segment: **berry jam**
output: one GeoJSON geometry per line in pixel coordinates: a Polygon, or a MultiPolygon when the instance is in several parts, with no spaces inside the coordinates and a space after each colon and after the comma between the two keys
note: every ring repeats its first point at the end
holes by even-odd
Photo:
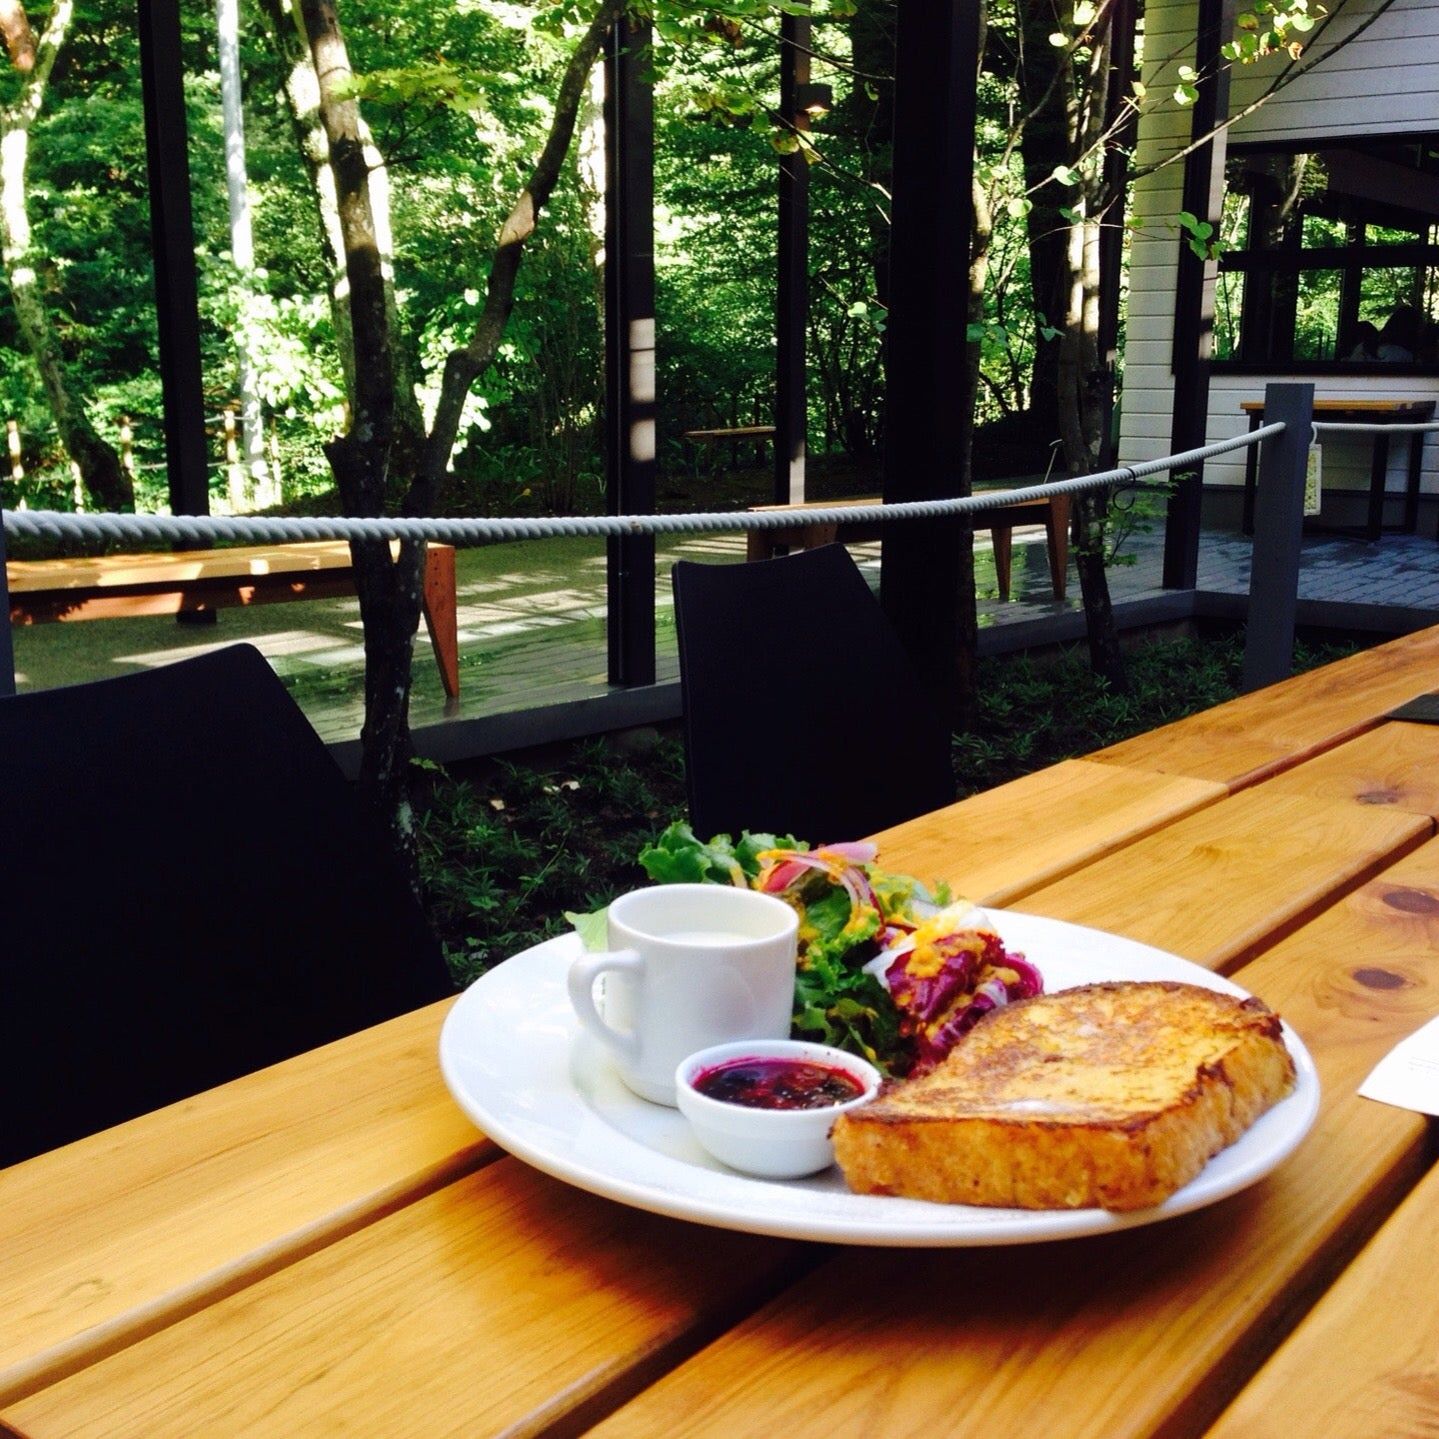
{"type": "Polygon", "coordinates": [[[748,1107],[778,1110],[818,1109],[848,1102],[863,1095],[864,1087],[852,1074],[836,1067],[803,1060],[755,1057],[731,1060],[703,1071],[693,1080],[693,1088],[699,1093],[713,1099],[748,1107]]]}

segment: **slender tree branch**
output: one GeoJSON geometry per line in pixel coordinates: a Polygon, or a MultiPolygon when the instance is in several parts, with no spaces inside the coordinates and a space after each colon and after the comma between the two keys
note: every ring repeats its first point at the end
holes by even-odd
{"type": "Polygon", "coordinates": [[[591,71],[600,54],[607,33],[626,12],[629,0],[601,0],[564,70],[548,135],[530,176],[500,228],[481,314],[468,342],[447,355],[434,422],[426,442],[420,468],[406,506],[424,513],[445,471],[457,437],[464,404],[472,384],[496,356],[513,306],[523,249],[555,187],[569,149],[591,71]]]}

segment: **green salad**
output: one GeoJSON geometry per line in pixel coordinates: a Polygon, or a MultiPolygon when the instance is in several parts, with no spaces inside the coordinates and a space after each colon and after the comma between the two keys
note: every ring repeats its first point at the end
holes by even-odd
{"type": "MultiPolygon", "coordinates": [[[[736,840],[725,834],[702,841],[686,823],[676,822],[640,853],[638,862],[656,883],[719,883],[753,888],[782,898],[796,909],[800,920],[793,1036],[834,1045],[865,1057],[889,1073],[910,1068],[914,1048],[907,1020],[870,962],[886,950],[910,936],[950,898],[946,885],[931,889],[910,876],[889,873],[875,866],[876,847],[858,842],[812,848],[792,836],[744,832],[736,840]]],[[[591,915],[568,915],[591,950],[606,946],[605,910],[591,915]]]]}

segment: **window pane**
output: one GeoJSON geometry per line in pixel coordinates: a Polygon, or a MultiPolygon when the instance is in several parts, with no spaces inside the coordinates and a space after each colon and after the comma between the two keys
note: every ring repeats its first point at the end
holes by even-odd
{"type": "Polygon", "coordinates": [[[1312,214],[1303,216],[1302,225],[1302,244],[1305,249],[1340,246],[1344,246],[1348,241],[1347,229],[1343,223],[1325,216],[1312,214]]]}
{"type": "Polygon", "coordinates": [[[1328,360],[1336,358],[1336,340],[1339,323],[1342,271],[1335,269],[1301,271],[1299,276],[1298,297],[1295,319],[1293,357],[1297,360],[1328,360]]]}
{"type": "Polygon", "coordinates": [[[1400,244],[1411,244],[1425,237],[1416,230],[1402,229],[1376,224],[1370,224],[1365,227],[1365,240],[1368,245],[1376,246],[1400,244]]]}
{"type": "Polygon", "coordinates": [[[1224,271],[1219,274],[1216,295],[1214,347],[1213,358],[1223,360],[1237,358],[1240,352],[1241,338],[1240,328],[1246,276],[1242,272],[1224,271]]]}

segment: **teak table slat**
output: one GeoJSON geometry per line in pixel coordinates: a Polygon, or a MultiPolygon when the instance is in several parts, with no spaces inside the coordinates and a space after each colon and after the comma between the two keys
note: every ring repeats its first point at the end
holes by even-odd
{"type": "Polygon", "coordinates": [[[1359,1099],[1353,1092],[1375,1061],[1439,1005],[1439,845],[1429,844],[1239,973],[1238,980],[1284,1013],[1311,1049],[1322,1077],[1323,1109],[1315,1130],[1274,1176],[1227,1202],[1163,1224],[1069,1244],[925,1254],[847,1251],[643,1394],[594,1431],[595,1439],[732,1439],[736,1413],[764,1416],[765,1432],[801,1439],[857,1434],[1124,1439],[1195,1434],[1228,1399],[1333,1268],[1354,1251],[1415,1179],[1426,1159],[1422,1118],[1359,1099]],[[1403,979],[1392,988],[1379,972],[1403,979]]]}
{"type": "MultiPolygon", "coordinates": [[[[656,1227],[688,1233],[692,1267],[680,1288],[714,1302],[715,1275],[763,1268],[743,1237],[688,1231],[580,1196],[504,1161],[454,1189],[446,1190],[12,1408],[5,1417],[27,1435],[246,1433],[257,1412],[282,1416],[281,1432],[297,1432],[323,1412],[379,1414],[386,1433],[543,1432],[576,1384],[588,1401],[599,1382],[552,1373],[537,1393],[517,1377],[506,1381],[506,1400],[525,1394],[534,1411],[495,1413],[489,1388],[472,1395],[466,1386],[478,1346],[505,1376],[535,1350],[534,1319],[505,1306],[555,1268],[555,1235],[587,1235],[614,1269],[626,1270],[626,1224],[655,1240],[656,1227]],[[362,1364],[337,1355],[335,1335],[365,1336],[362,1364]],[[204,1365],[209,1385],[195,1379],[200,1355],[225,1354],[224,1365],[204,1365]],[[399,1390],[409,1401],[403,1415],[385,1409],[383,1397],[399,1390]],[[728,1243],[723,1263],[710,1272],[700,1262],[728,1243]],[[377,1331],[401,1336],[389,1344],[369,1339],[377,1331]],[[301,1343],[294,1315],[305,1315],[301,1343]]],[[[1100,1303],[1083,1351],[1095,1362],[1121,1363],[1126,1315],[1147,1316],[1163,1295],[1174,1309],[1198,1302],[1187,1288],[1199,1282],[1173,1254],[1212,1253],[1248,1224],[1267,1187],[1205,1214],[1105,1240],[1021,1251],[889,1256],[850,1253],[773,1306],[760,1327],[769,1361],[745,1349],[724,1384],[752,1384],[768,1362],[786,1365],[783,1389],[808,1362],[853,1352],[877,1373],[892,1361],[911,1383],[930,1369],[999,1363],[1015,1335],[1005,1327],[985,1338],[997,1315],[1016,1327],[1037,1309],[1100,1303]],[[939,1353],[917,1341],[921,1333],[964,1336],[962,1364],[950,1336],[939,1353]],[[787,1315],[796,1302],[807,1339],[789,1325],[772,1331],[769,1314],[787,1315]],[[879,1354],[860,1341],[866,1318],[885,1334],[879,1354]]],[[[1413,1027],[1439,985],[1439,846],[1429,845],[1363,895],[1352,896],[1297,940],[1243,973],[1243,980],[1289,1013],[1321,1060],[1332,1106],[1393,1038],[1413,1027]],[[1368,987],[1352,977],[1354,953],[1408,967],[1399,988],[1368,987]],[[1316,966],[1327,961],[1333,972],[1323,989],[1314,987],[1316,966]],[[1412,902],[1416,893],[1435,894],[1434,914],[1412,902]],[[1417,970],[1408,957],[1415,949],[1426,958],[1417,970]]],[[[1187,1376],[1254,1317],[1224,1318],[1223,1304],[1253,1303],[1261,1265],[1274,1283],[1301,1284],[1306,1240],[1320,1235],[1328,1248],[1362,1240],[1370,1207],[1411,1176],[1421,1150],[1422,1120],[1396,1111],[1378,1123],[1342,1125],[1304,1169],[1291,1175],[1293,1270],[1275,1269],[1272,1238],[1242,1266],[1232,1254],[1204,1275],[1208,1316],[1218,1328],[1200,1345],[1185,1326],[1172,1339],[1173,1361],[1187,1376]]],[[[591,1331],[642,1323],[628,1308],[604,1311],[603,1324],[568,1291],[562,1305],[545,1290],[538,1307],[555,1306],[553,1352],[583,1351],[591,1331]]],[[[585,1295],[616,1287],[595,1279],[586,1250],[572,1246],[558,1268],[585,1295]]],[[[632,1433],[691,1432],[668,1409],[632,1433]]],[[[1102,1408],[1090,1433],[1133,1433],[1102,1408]]],[[[1121,1382],[1113,1403],[1126,1414],[1139,1402],[1121,1382]]],[[[636,1376],[613,1375],[610,1394],[640,1387],[636,1376]]],[[[657,1323],[665,1342],[683,1345],[667,1317],[657,1323]]],[[[644,1363],[657,1339],[637,1345],[631,1364],[644,1363]]],[[[678,1409],[702,1415],[705,1405],[688,1394],[678,1409]]],[[[724,1291],[721,1307],[740,1314],[736,1293],[724,1291]]],[[[1004,1431],[1004,1410],[979,1411],[1004,1431]]],[[[799,1423],[779,1407],[786,1428],[799,1423]]]]}
{"type": "Polygon", "coordinates": [[[456,1109],[437,1072],[435,1052],[446,1001],[6,1170],[0,1180],[0,1404],[162,1326],[212,1299],[456,1178],[500,1154],[456,1109]]]}
{"type": "Polygon", "coordinates": [[[1395,1398],[1399,1360],[1439,1353],[1433,1256],[1403,1267],[1433,1218],[1432,1132],[1419,1115],[1358,1099],[1355,1088],[1383,1053],[1439,1010],[1439,860],[1427,726],[1380,722],[1386,709],[1439,684],[1439,629],[1327,667],[1178,726],[919,818],[879,836],[883,865],[949,881],[959,893],[1128,935],[1226,971],[1285,1014],[1314,1054],[1324,1092],[1318,1124],[1295,1153],[1255,1187],[1192,1214],[1095,1238],[1012,1248],[921,1251],[823,1247],[684,1224],[584,1194],[504,1156],[468,1124],[443,1088],[434,1051],[446,1005],[435,1006],[0,1173],[0,1432],[35,1439],[111,1436],[512,1435],[832,1438],[852,1434],[1091,1439],[1195,1439],[1219,1419],[1218,1439],[1235,1439],[1282,1392],[1287,1428],[1333,1413],[1336,1434],[1361,1436],[1367,1411],[1423,1434],[1432,1375],[1395,1398]],[[1317,1387],[1295,1412],[1293,1375],[1344,1368],[1327,1411],[1317,1387]]]}
{"type": "Polygon", "coordinates": [[[1073,759],[1013,781],[874,836],[883,868],[949,883],[957,894],[990,904],[1009,904],[1016,896],[1055,879],[1226,795],[1223,785],[1073,759]]]}
{"type": "Polygon", "coordinates": [[[1430,628],[1295,677],[1091,754],[1089,760],[1217,781],[1236,789],[1259,781],[1349,739],[1379,723],[1387,711],[1420,694],[1439,689],[1439,628],[1430,628]]]}
{"type": "Polygon", "coordinates": [[[1439,1404],[1439,1252],[1434,1233],[1439,1209],[1439,1169],[1433,1169],[1210,1431],[1207,1439],[1294,1439],[1293,1415],[1303,1415],[1305,1431],[1330,1439],[1422,1439],[1435,1433],[1439,1404]]]}
{"type": "Polygon", "coordinates": [[[365,1416],[358,1433],[390,1436],[540,1435],[556,1425],[573,1433],[586,1411],[607,1412],[709,1337],[726,1319],[752,1310],[823,1252],[805,1244],[695,1228],[595,1198],[505,1159],[15,1406],[4,1418],[27,1436],[108,1439],[186,1439],[337,1432],[334,1416],[365,1416]]]}
{"type": "Polygon", "coordinates": [[[1263,945],[1430,836],[1435,826],[1427,816],[1316,800],[1302,794],[1270,796],[1265,790],[1245,791],[1185,817],[1067,877],[1027,895],[1013,907],[1100,928],[1166,949],[1209,968],[1226,972],[1263,945]]]}
{"type": "Polygon", "coordinates": [[[1395,809],[1434,817],[1439,816],[1439,726],[1392,720],[1275,776],[1264,785],[1265,795],[1303,794],[1333,802],[1395,809]]]}

